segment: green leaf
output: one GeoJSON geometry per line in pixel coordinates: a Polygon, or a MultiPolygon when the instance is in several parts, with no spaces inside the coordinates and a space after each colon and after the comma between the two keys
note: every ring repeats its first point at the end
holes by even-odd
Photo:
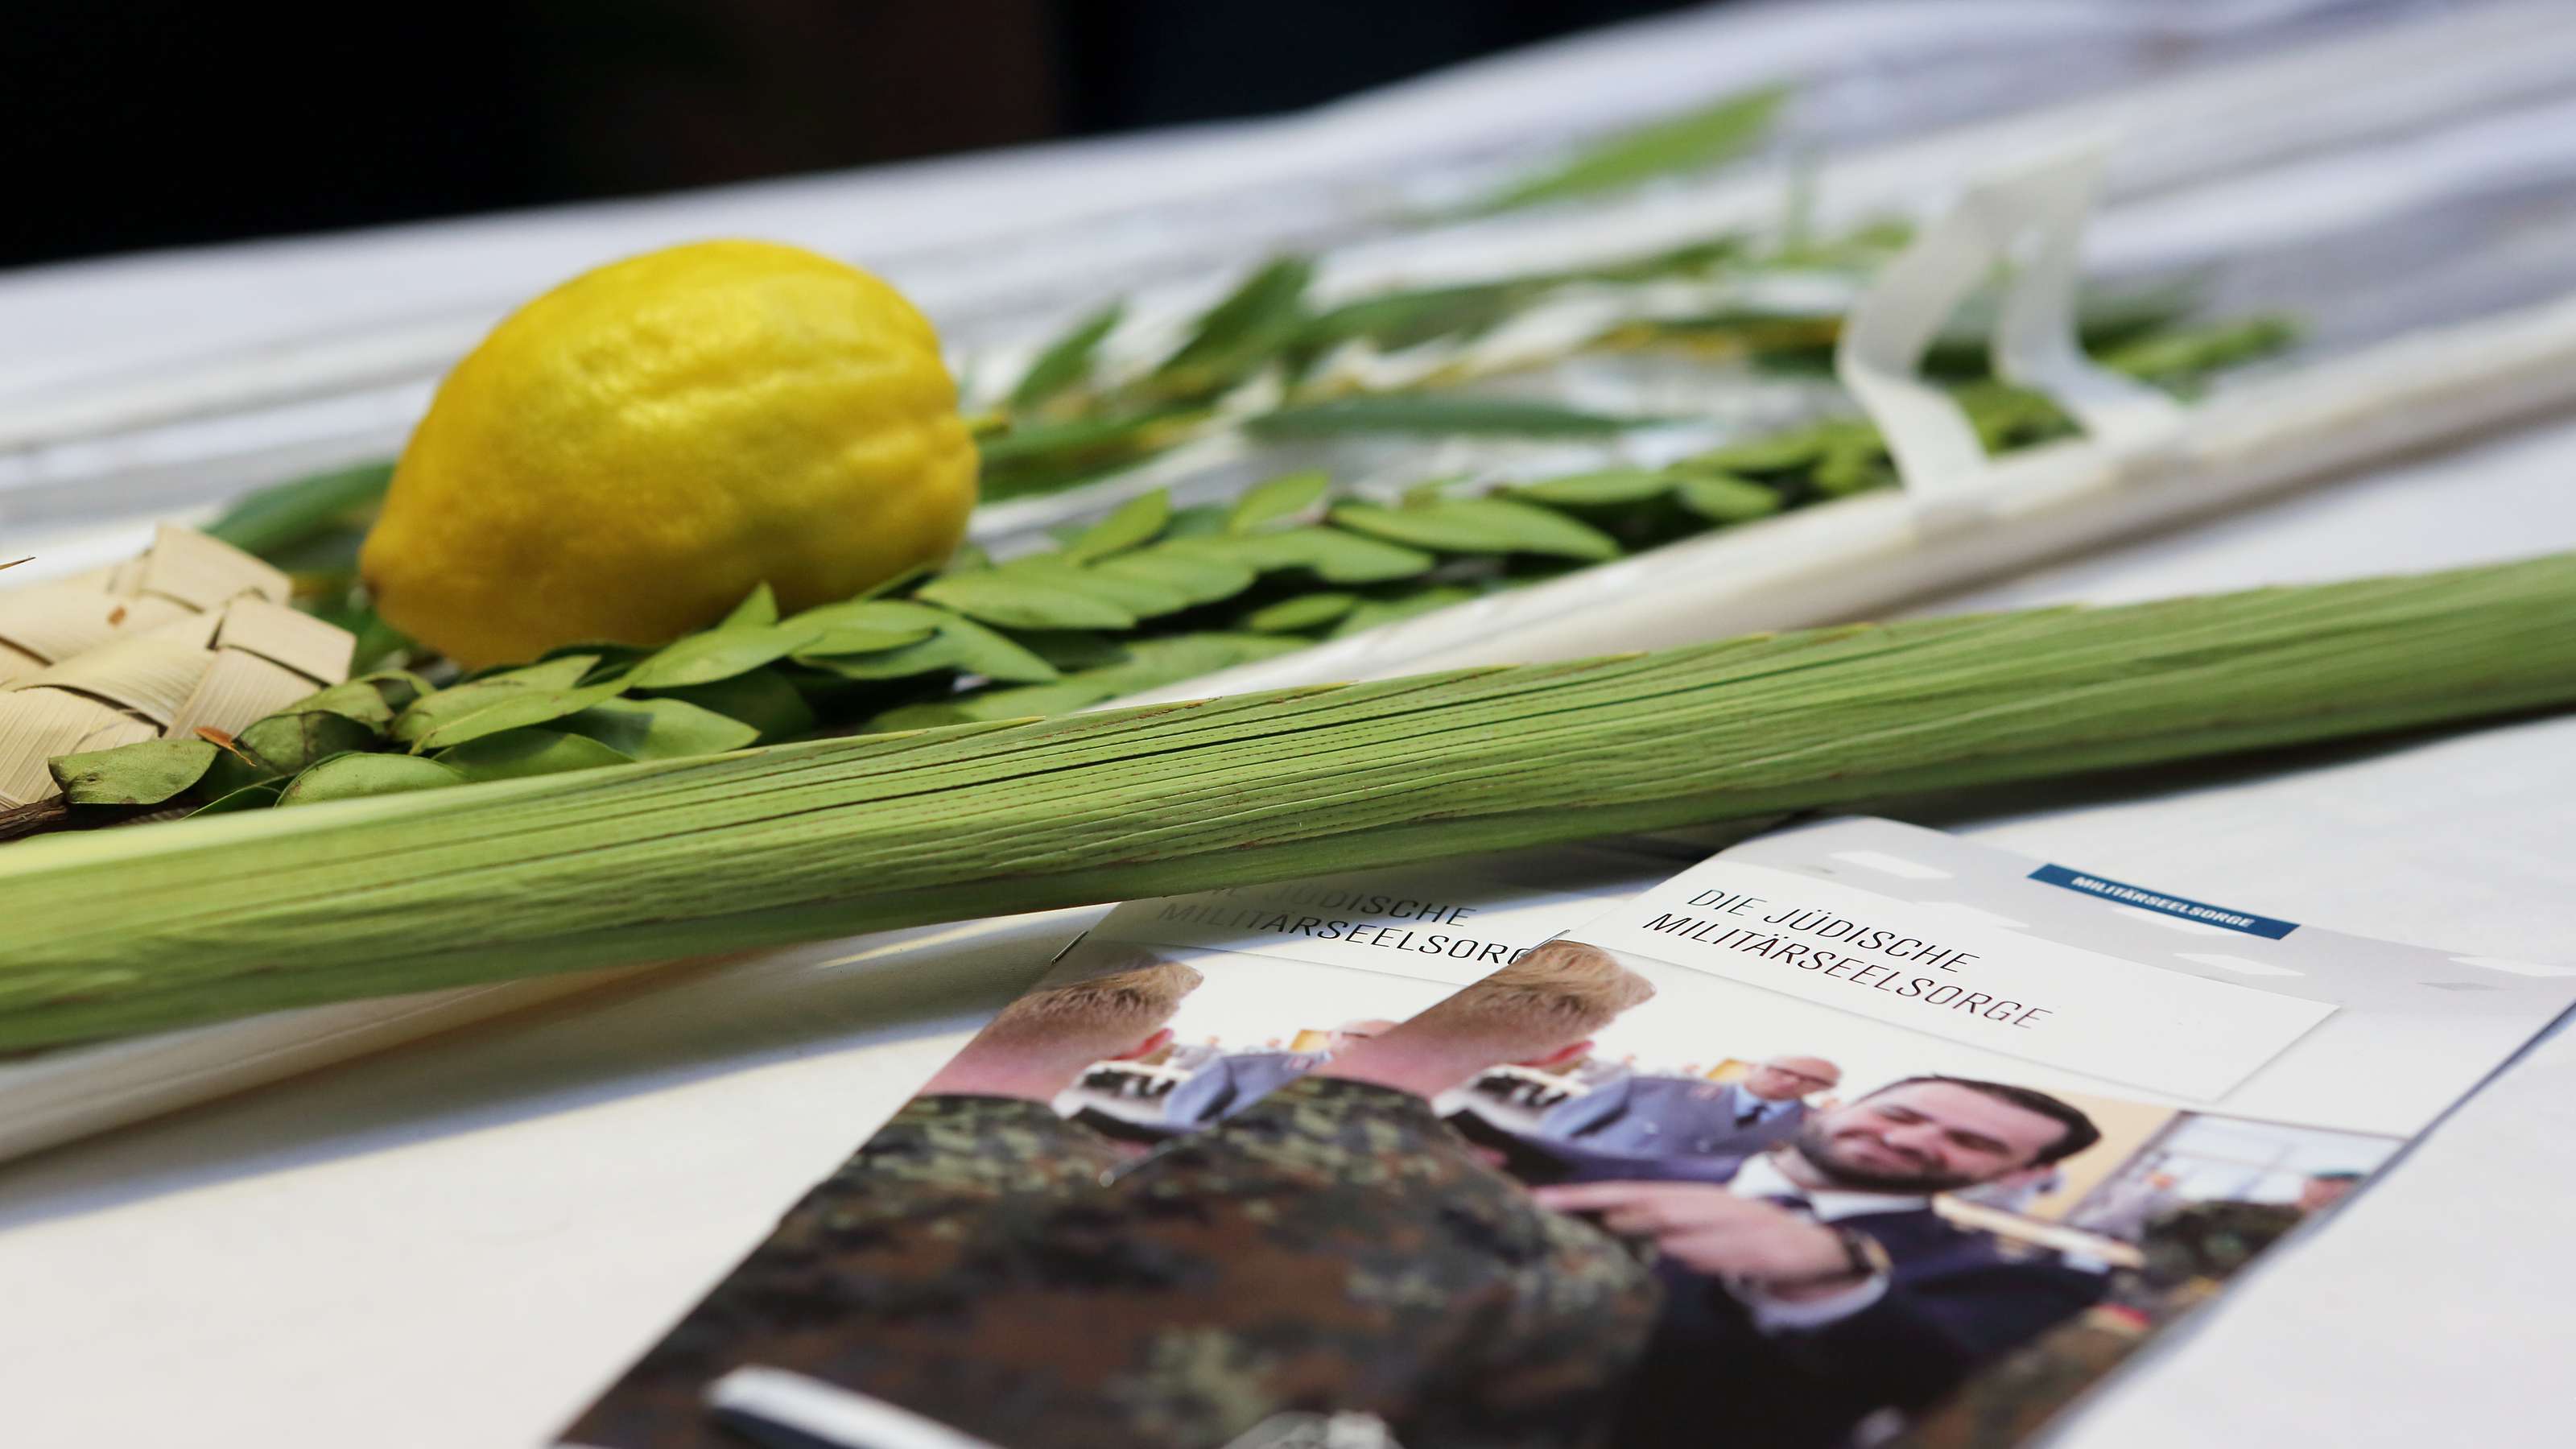
{"type": "Polygon", "coordinates": [[[1450,473],[1420,480],[1406,486],[1399,497],[1401,505],[1407,507],[1420,507],[1448,496],[1452,491],[1469,481],[1472,475],[1467,473],[1450,473]]]}
{"type": "Polygon", "coordinates": [[[1076,671],[1101,667],[1123,661],[1128,655],[1115,636],[1090,631],[1059,630],[1055,631],[1019,631],[1011,637],[1059,671],[1076,671]]]}
{"type": "Polygon", "coordinates": [[[1057,555],[1043,554],[1016,559],[1003,566],[1003,572],[1084,594],[1115,605],[1142,620],[1180,611],[1193,603],[1190,593],[1159,580],[1152,571],[1114,570],[1107,565],[1085,567],[1072,564],[1057,555]]]}
{"type": "Polygon", "coordinates": [[[1437,562],[1433,555],[1376,539],[1321,526],[1306,526],[1222,540],[1195,540],[1171,547],[1206,550],[1265,573],[1295,569],[1309,570],[1325,582],[1343,584],[1373,583],[1411,577],[1430,570],[1437,562]]]}
{"type": "Polygon", "coordinates": [[[1601,561],[1619,556],[1616,541],[1590,526],[1549,510],[1500,498],[1456,498],[1431,501],[1417,507],[1390,509],[1364,503],[1336,506],[1330,517],[1334,525],[1403,544],[1449,552],[1483,554],[1520,553],[1601,561]]]}
{"type": "Polygon", "coordinates": [[[143,806],[163,803],[183,793],[203,778],[218,758],[219,747],[201,738],[146,740],[106,750],[72,754],[51,759],[48,767],[68,803],[74,806],[143,806]]]}
{"type": "Polygon", "coordinates": [[[1214,631],[1138,640],[1130,644],[1126,662],[1077,676],[1079,682],[1108,684],[1119,696],[1182,682],[1222,669],[1298,651],[1308,646],[1305,640],[1258,634],[1214,631]]]}
{"type": "Polygon", "coordinates": [[[596,741],[633,760],[654,760],[722,753],[751,746],[761,733],[757,726],[675,698],[623,699],[600,704],[561,719],[561,729],[596,741]]]}
{"type": "Polygon", "coordinates": [[[1462,435],[1600,436],[1671,421],[1659,417],[1607,415],[1554,404],[1507,397],[1400,393],[1358,396],[1283,408],[1248,419],[1242,426],[1256,438],[1278,440],[1389,432],[1462,435]]]}
{"type": "Polygon", "coordinates": [[[1713,168],[1746,152],[1766,135],[1778,110],[1791,92],[1787,86],[1773,86],[1730,96],[1679,116],[1622,132],[1584,148],[1569,159],[1502,188],[1469,209],[1471,214],[1486,214],[1635,186],[1651,179],[1713,168]]]}
{"type": "Polygon", "coordinates": [[[1328,637],[1337,639],[1472,600],[1479,596],[1474,589],[1443,584],[1395,599],[1366,601],[1346,615],[1328,637]]]}
{"type": "Polygon", "coordinates": [[[1362,337],[1382,351],[1393,352],[1443,338],[1469,337],[1488,330],[1510,316],[1514,309],[1546,290],[1547,281],[1529,280],[1404,290],[1365,297],[1338,305],[1312,318],[1300,332],[1299,346],[1318,355],[1346,341],[1362,337]]]}
{"type": "Polygon", "coordinates": [[[1211,504],[1194,505],[1176,509],[1163,534],[1163,541],[1167,543],[1178,540],[1219,536],[1225,533],[1228,511],[1223,505],[1211,504]]]}
{"type": "Polygon", "coordinates": [[[1150,542],[1168,524],[1172,511],[1167,491],[1156,490],[1131,499],[1072,540],[1063,550],[1064,556],[1078,563],[1092,563],[1150,542]]]}
{"type": "MultiPolygon", "coordinates": [[[[326,688],[297,702],[281,713],[322,713],[336,715],[380,732],[390,727],[397,710],[388,689],[372,678],[360,678],[326,688]]],[[[421,691],[413,683],[386,681],[409,693],[402,703],[406,705],[421,691]]]]}
{"type": "Polygon", "coordinates": [[[599,652],[579,650],[567,653],[550,653],[537,663],[522,666],[504,665],[489,666],[466,675],[436,693],[452,696],[469,685],[492,685],[504,688],[548,688],[567,687],[581,683],[605,657],[599,652]]]}
{"type": "Polygon", "coordinates": [[[1885,450],[1873,434],[1865,438],[1846,440],[1829,449],[1810,475],[1810,483],[1826,497],[1842,497],[1879,487],[1895,486],[1898,478],[1885,450]]]}
{"type": "Polygon", "coordinates": [[[441,753],[436,760],[470,781],[522,778],[633,762],[628,755],[585,735],[532,727],[487,736],[441,753]]]}
{"type": "Polygon", "coordinates": [[[1674,468],[1687,472],[1710,472],[1738,475],[1769,475],[1802,471],[1812,466],[1824,455],[1834,436],[1830,428],[1814,426],[1731,444],[1681,460],[1674,468]]]}
{"type": "Polygon", "coordinates": [[[305,770],[283,788],[275,804],[280,808],[418,791],[465,783],[462,773],[436,761],[416,755],[354,753],[332,757],[305,770]]]}
{"type": "Polygon", "coordinates": [[[1306,640],[1255,635],[1210,632],[1133,641],[1122,663],[1073,675],[1056,683],[1024,688],[976,691],[931,707],[892,710],[872,723],[885,728],[910,728],[936,722],[995,720],[1074,712],[1126,695],[1181,682],[1236,665],[1307,648],[1306,640]]]}
{"type": "MultiPolygon", "coordinates": [[[[954,616],[950,611],[903,599],[860,599],[819,606],[796,615],[793,622],[816,625],[828,634],[846,630],[889,633],[932,632],[954,616]]],[[[805,652],[870,652],[874,651],[825,651],[816,648],[805,652]]]]}
{"type": "Polygon", "coordinates": [[[1178,595],[1191,606],[1217,602],[1234,596],[1251,587],[1258,577],[1251,566],[1201,551],[1158,546],[1124,554],[1094,566],[1090,572],[1113,579],[1148,584],[1178,595]]]}
{"type": "MultiPolygon", "coordinates": [[[[623,680],[632,689],[670,689],[714,682],[747,672],[817,645],[827,630],[806,618],[781,623],[729,624],[679,639],[634,667],[623,680]]],[[[875,648],[892,648],[910,640],[897,636],[875,648]]]]}
{"type": "Polygon", "coordinates": [[[1150,390],[1162,396],[1197,397],[1225,390],[1270,359],[1295,337],[1304,319],[1302,299],[1313,272],[1310,260],[1291,256],[1270,261],[1199,318],[1189,339],[1154,371],[1150,390]]]}
{"type": "Polygon", "coordinates": [[[1226,521],[1226,532],[1240,536],[1299,520],[1317,506],[1329,491],[1332,477],[1324,470],[1309,470],[1278,476],[1254,486],[1239,497],[1226,521]]]}
{"type": "Polygon", "coordinates": [[[579,712],[618,695],[626,687],[621,680],[573,688],[521,689],[501,692],[479,709],[448,715],[410,741],[416,753],[444,749],[507,730],[542,724],[579,712]]]}
{"type": "Polygon", "coordinates": [[[1123,303],[1115,302],[1081,320],[1041,351],[1009,395],[1008,404],[1014,410],[1032,410],[1084,381],[1091,373],[1099,344],[1114,330],[1124,313],[1123,303]]]}
{"type": "MultiPolygon", "coordinates": [[[[569,644],[551,649],[539,656],[538,663],[549,663],[569,657],[586,657],[590,662],[589,666],[571,682],[577,683],[628,668],[656,652],[654,648],[614,642],[593,640],[569,644]]],[[[458,682],[472,682],[515,672],[505,665],[472,672],[458,682]]]]}
{"type": "Polygon", "coordinates": [[[655,696],[680,700],[755,727],[762,742],[776,742],[813,733],[819,722],[813,707],[787,678],[776,669],[765,668],[708,684],[666,692],[655,696]]]}
{"type": "Polygon", "coordinates": [[[1681,504],[1692,512],[1721,524],[1737,524],[1780,512],[1783,503],[1777,491],[1748,480],[1720,474],[1685,477],[1674,492],[1681,504]]]}
{"type": "Polygon", "coordinates": [[[1503,491],[1511,498],[1553,507],[1608,507],[1640,503],[1672,491],[1676,482],[1672,475],[1657,470],[1638,468],[1617,468],[1514,485],[1503,491]]]}
{"type": "Polygon", "coordinates": [[[1362,602],[1358,595],[1344,592],[1316,592],[1282,600],[1254,611],[1242,619],[1245,628],[1262,633],[1298,633],[1331,623],[1348,614],[1362,602]]]}
{"type": "Polygon", "coordinates": [[[381,462],[318,474],[255,491],[241,498],[204,530],[210,535],[243,550],[263,557],[291,546],[319,532],[340,525],[381,499],[394,471],[393,462],[381,462]]]}
{"type": "Polygon", "coordinates": [[[249,810],[272,808],[277,802],[285,782],[276,778],[252,782],[227,792],[190,813],[187,818],[234,813],[249,810]]]}
{"type": "Polygon", "coordinates": [[[1069,628],[1130,629],[1138,622],[1135,613],[1092,590],[1073,587],[1022,568],[997,568],[989,571],[938,578],[920,588],[916,597],[939,604],[980,621],[1010,627],[1038,629],[1069,628]]]}
{"type": "Polygon", "coordinates": [[[919,642],[935,633],[936,627],[926,625],[899,629],[878,629],[859,627],[829,627],[792,653],[797,657],[880,653],[919,642]]]}
{"type": "Polygon", "coordinates": [[[715,627],[721,629],[746,626],[775,624],[780,618],[774,593],[770,585],[763,581],[715,627]]]}
{"type": "Polygon", "coordinates": [[[394,669],[372,672],[353,682],[366,684],[376,689],[389,709],[398,715],[421,697],[434,691],[434,687],[419,675],[405,670],[394,669]]]}
{"type": "Polygon", "coordinates": [[[802,662],[845,678],[861,680],[901,678],[950,669],[1010,682],[1051,682],[1059,677],[1059,671],[1035,654],[1006,637],[965,618],[950,615],[936,636],[915,645],[878,655],[818,658],[802,662]]]}
{"type": "Polygon", "coordinates": [[[331,755],[373,749],[380,743],[384,730],[339,714],[307,710],[301,712],[273,715],[246,726],[235,739],[236,747],[253,756],[273,774],[292,775],[331,755]]]}

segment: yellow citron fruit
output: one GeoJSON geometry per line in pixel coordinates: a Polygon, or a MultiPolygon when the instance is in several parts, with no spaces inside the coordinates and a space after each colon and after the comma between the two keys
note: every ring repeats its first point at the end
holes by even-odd
{"type": "Polygon", "coordinates": [[[381,615],[395,627],[468,666],[527,660],[557,645],[588,640],[654,645],[715,622],[764,581],[788,611],[846,598],[955,549],[976,498],[977,454],[929,322],[896,290],[868,273],[800,248],[743,240],[670,247],[577,276],[511,314],[447,376],[403,453],[360,564],[381,615]]]}

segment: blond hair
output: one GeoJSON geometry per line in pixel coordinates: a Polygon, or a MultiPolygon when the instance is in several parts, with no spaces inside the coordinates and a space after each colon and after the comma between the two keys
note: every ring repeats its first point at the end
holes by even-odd
{"type": "Polygon", "coordinates": [[[1426,1011],[1420,1020],[1437,1020],[1444,1029],[1484,1035],[1510,1035],[1562,1046],[1591,1034],[1654,995],[1654,986],[1601,948],[1567,939],[1548,942],[1426,1011]]]}
{"type": "Polygon", "coordinates": [[[1127,1049],[1160,1029],[1204,978],[1195,968],[1129,948],[1101,963],[1101,969],[1079,979],[1041,987],[1012,1002],[980,1033],[977,1044],[1017,1047],[1064,1045],[1109,1052],[1127,1049]]]}

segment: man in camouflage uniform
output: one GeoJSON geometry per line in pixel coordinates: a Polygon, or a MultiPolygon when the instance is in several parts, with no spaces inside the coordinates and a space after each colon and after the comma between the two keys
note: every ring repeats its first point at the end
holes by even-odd
{"type": "Polygon", "coordinates": [[[1408,1449],[1553,1449],[1597,1442],[1658,1303],[1650,1274],[1624,1246],[1577,1221],[1546,1212],[1437,1119],[1427,1099],[1500,1063],[1583,1050],[1587,1034],[1650,990],[1590,947],[1547,948],[1202,1132],[1167,1143],[1099,1188],[977,1218],[961,1243],[846,1315],[766,1335],[750,1359],[894,1404],[1012,1449],[1213,1449],[1298,1415],[1368,1416],[1408,1449]]]}
{"type": "Polygon", "coordinates": [[[2054,1415],[2115,1369],[2153,1333],[2219,1292],[2234,1274],[2312,1213],[2341,1200],[2361,1175],[2336,1171],[2309,1178],[2296,1204],[2213,1200],[2169,1209],[2147,1225],[2143,1235],[2144,1266],[2116,1274],[2107,1300],[2024,1346],[1974,1376],[1951,1398],[1913,1423],[1888,1449],[1980,1449],[2017,1444],[2036,1434],[2054,1415]]]}
{"type": "Polygon", "coordinates": [[[952,1313],[967,1302],[980,1246],[996,1235],[1006,1240],[1045,1205],[1096,1187],[1126,1158],[1107,1138],[1057,1116],[1048,1101],[1096,1060],[1149,1053],[1170,1039],[1164,1024],[1202,977],[1190,967],[1126,950],[1094,964],[1071,980],[1051,981],[1012,1003],[844,1164],[787,1213],[774,1234],[569,1429],[566,1442],[627,1448],[740,1443],[709,1420],[701,1405],[708,1381],[744,1362],[763,1361],[778,1341],[871,1319],[898,1321],[912,1313],[952,1313]]]}

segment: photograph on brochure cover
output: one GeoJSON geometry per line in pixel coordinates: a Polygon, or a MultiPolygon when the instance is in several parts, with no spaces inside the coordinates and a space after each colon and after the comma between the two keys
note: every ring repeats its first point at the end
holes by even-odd
{"type": "Polygon", "coordinates": [[[570,1429],[567,1443],[630,1446],[759,1441],[811,1445],[1696,1445],[1715,1432],[1775,1445],[2016,1443],[2280,1238],[2338,1202],[2576,996],[2549,968],[2442,955],[2187,900],[1881,820],[1837,820],[1758,837],[1675,875],[1596,894],[1525,872],[1519,882],[1332,881],[1128,905],[1075,945],[570,1429]]]}

